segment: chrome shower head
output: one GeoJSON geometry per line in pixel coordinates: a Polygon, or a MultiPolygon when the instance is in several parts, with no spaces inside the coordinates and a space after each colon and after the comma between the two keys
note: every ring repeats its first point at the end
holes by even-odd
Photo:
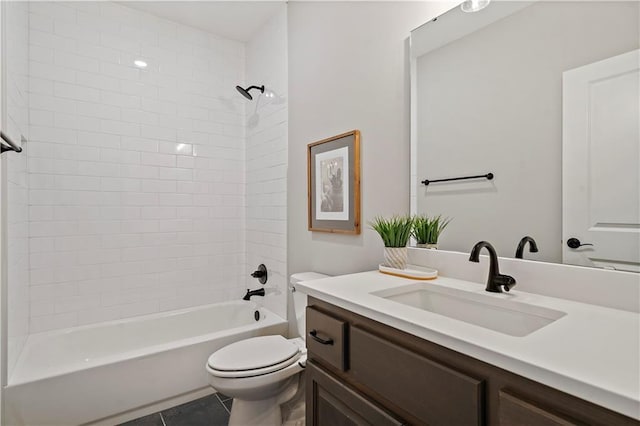
{"type": "Polygon", "coordinates": [[[262,86],[251,86],[247,88],[246,89],[240,86],[236,86],[236,90],[246,98],[246,99],[251,100],[253,99],[252,95],[248,92],[253,89],[258,89],[262,93],[264,93],[265,88],[263,84],[262,86]]]}

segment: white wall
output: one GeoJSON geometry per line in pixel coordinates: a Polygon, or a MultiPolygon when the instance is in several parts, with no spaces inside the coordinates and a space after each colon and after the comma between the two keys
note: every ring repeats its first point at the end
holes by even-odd
{"type": "Polygon", "coordinates": [[[538,2],[502,20],[418,58],[417,62],[418,128],[418,179],[472,175],[493,172],[496,180],[424,186],[420,185],[417,192],[418,211],[454,218],[440,239],[440,249],[468,252],[478,240],[489,240],[502,256],[513,257],[519,240],[526,235],[535,237],[540,253],[524,255],[529,259],[562,262],[561,230],[562,210],[562,72],[639,48],[638,2],[538,2]]]}
{"type": "Polygon", "coordinates": [[[267,294],[263,301],[265,306],[282,317],[286,317],[287,285],[287,243],[286,239],[287,199],[287,123],[288,119],[287,38],[287,8],[283,3],[281,10],[260,30],[249,41],[246,48],[246,85],[265,85],[265,95],[253,90],[254,101],[246,101],[246,182],[247,226],[246,231],[247,251],[247,288],[254,289],[262,286],[248,274],[263,262],[268,270],[268,280],[265,287],[267,294]]]}
{"type": "Polygon", "coordinates": [[[244,45],[109,2],[85,2],[63,3],[43,2],[30,4],[30,89],[31,133],[29,145],[31,281],[30,294],[30,333],[238,298],[245,292],[245,202],[244,101],[233,88],[244,79],[244,45]],[[150,64],[144,71],[133,67],[133,60],[141,57],[150,64]]]}
{"type": "MultiPolygon", "coordinates": [[[[7,203],[7,280],[9,284],[7,290],[7,325],[8,341],[7,365],[9,377],[28,335],[29,313],[28,228],[28,215],[27,160],[28,144],[24,144],[22,153],[7,152],[3,155],[6,167],[7,203]]],[[[17,143],[21,145],[21,136],[28,138],[28,40],[29,33],[28,24],[28,2],[11,2],[5,4],[3,21],[6,26],[4,32],[5,37],[3,57],[4,68],[6,112],[3,118],[3,131],[17,143]]]]}
{"type": "Polygon", "coordinates": [[[366,225],[376,215],[389,215],[409,212],[409,74],[408,41],[410,31],[446,9],[445,4],[428,2],[290,2],[289,10],[289,94],[288,252],[289,272],[312,271],[340,274],[372,269],[382,260],[383,245],[379,236],[366,225]],[[306,144],[353,129],[361,130],[362,235],[354,236],[312,233],[307,230],[307,173],[306,144]]]}

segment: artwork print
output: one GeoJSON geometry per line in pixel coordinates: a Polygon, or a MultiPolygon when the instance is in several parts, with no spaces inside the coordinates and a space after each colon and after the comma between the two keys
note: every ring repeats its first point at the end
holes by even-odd
{"type": "Polygon", "coordinates": [[[349,168],[348,147],[342,148],[316,155],[316,208],[315,217],[320,220],[338,220],[345,221],[349,220],[349,188],[347,180],[349,175],[349,168]]]}

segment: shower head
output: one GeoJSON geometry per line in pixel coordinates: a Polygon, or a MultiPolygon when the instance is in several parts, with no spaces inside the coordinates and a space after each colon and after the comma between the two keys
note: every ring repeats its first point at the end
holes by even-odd
{"type": "Polygon", "coordinates": [[[262,86],[251,86],[245,89],[240,86],[236,86],[236,90],[246,98],[246,99],[251,100],[253,99],[252,95],[248,92],[253,89],[258,89],[262,93],[264,93],[265,88],[263,84],[262,86]]]}

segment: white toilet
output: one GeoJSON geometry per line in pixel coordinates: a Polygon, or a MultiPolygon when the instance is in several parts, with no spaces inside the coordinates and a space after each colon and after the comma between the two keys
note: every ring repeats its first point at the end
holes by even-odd
{"type": "Polygon", "coordinates": [[[280,426],[282,422],[281,405],[293,398],[298,389],[299,373],[303,371],[306,361],[305,328],[305,309],[307,305],[307,296],[295,290],[295,286],[298,282],[324,278],[328,276],[312,272],[293,274],[290,278],[290,288],[292,292],[297,325],[298,337],[287,339],[279,335],[262,336],[246,339],[226,346],[215,352],[209,358],[206,366],[210,385],[219,392],[234,398],[229,424],[230,426],[259,425],[280,426]]]}

